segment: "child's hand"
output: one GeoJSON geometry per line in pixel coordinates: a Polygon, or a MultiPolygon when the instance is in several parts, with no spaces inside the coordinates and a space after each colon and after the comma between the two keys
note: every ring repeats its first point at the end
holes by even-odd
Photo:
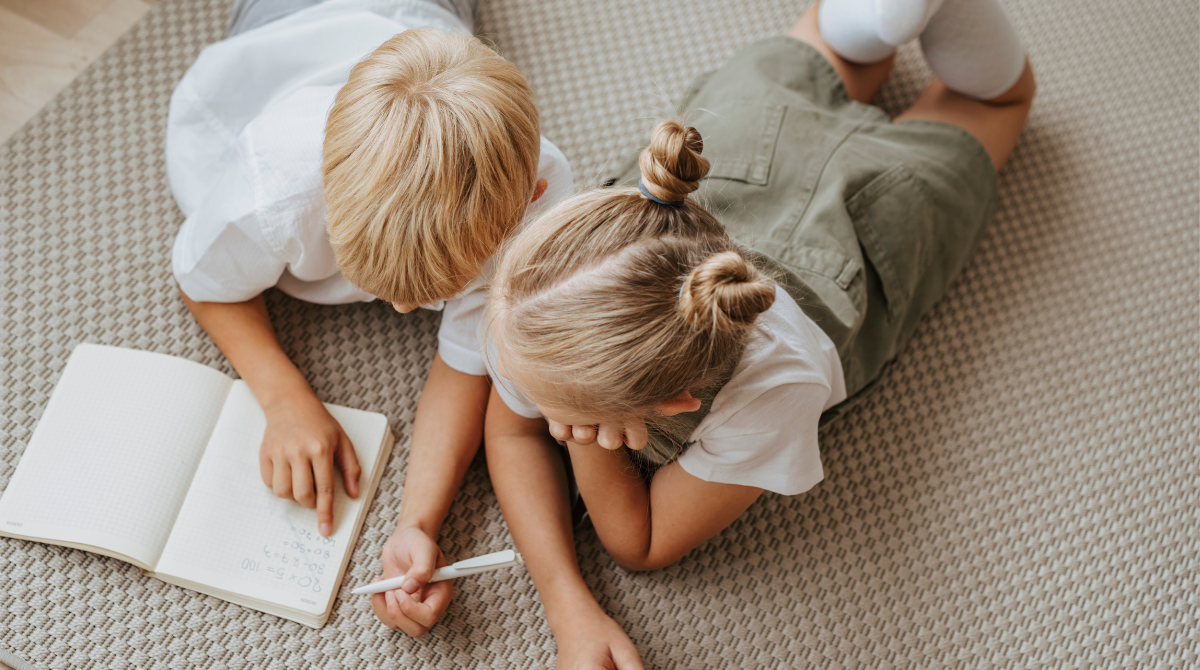
{"type": "Polygon", "coordinates": [[[436,543],[417,527],[408,527],[395,532],[383,548],[382,562],[385,579],[407,575],[402,588],[372,595],[372,608],[377,618],[390,628],[399,628],[412,637],[419,637],[434,625],[447,608],[453,595],[452,580],[428,584],[434,569],[448,564],[436,543]]]}
{"type": "Polygon", "coordinates": [[[561,632],[556,632],[558,651],[557,669],[562,670],[644,670],[635,646],[619,625],[597,608],[595,611],[568,621],[561,632]]]}
{"type": "Polygon", "coordinates": [[[346,492],[352,497],[358,497],[361,469],[351,442],[341,427],[315,395],[310,392],[296,395],[264,409],[268,421],[260,451],[260,470],[263,482],[279,497],[292,498],[309,508],[317,508],[319,534],[327,536],[332,533],[335,480],[335,465],[342,470],[346,492]]]}
{"type": "Polygon", "coordinates": [[[648,442],[648,435],[644,420],[640,417],[634,417],[621,424],[613,423],[602,423],[598,425],[568,425],[549,420],[547,421],[551,435],[560,440],[571,441],[581,445],[589,445],[597,441],[605,449],[616,450],[624,444],[635,451],[645,447],[648,442]]]}

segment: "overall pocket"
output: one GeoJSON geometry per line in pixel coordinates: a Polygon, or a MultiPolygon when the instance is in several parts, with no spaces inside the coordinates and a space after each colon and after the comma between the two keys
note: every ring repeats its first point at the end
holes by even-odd
{"type": "Polygon", "coordinates": [[[904,318],[928,265],[934,243],[934,223],[930,203],[921,184],[904,164],[896,164],[886,170],[853,195],[845,204],[865,255],[878,274],[886,306],[887,320],[891,322],[904,318]]]}
{"type": "MultiPolygon", "coordinates": [[[[771,176],[771,168],[786,108],[783,104],[751,99],[735,99],[721,103],[720,107],[700,107],[689,111],[683,123],[698,129],[704,141],[703,156],[710,161],[710,169],[706,179],[729,180],[755,186],[766,186],[771,176]]],[[[602,182],[603,186],[635,183],[640,175],[638,163],[640,150],[623,163],[602,182]]],[[[708,206],[715,195],[718,200],[725,189],[720,189],[704,198],[708,206]]]]}
{"type": "Polygon", "coordinates": [[[755,262],[768,270],[804,312],[827,333],[842,353],[856,334],[866,307],[862,257],[857,236],[844,213],[844,203],[839,189],[818,189],[825,168],[840,145],[856,126],[809,105],[787,104],[778,100],[737,98],[719,102],[709,100],[711,112],[692,119],[705,138],[705,155],[711,162],[711,170],[696,196],[719,219],[731,237],[755,257],[755,262]],[[822,214],[827,208],[842,214],[832,217],[822,214]]]}
{"type": "Polygon", "coordinates": [[[771,176],[771,169],[786,109],[785,104],[759,99],[739,98],[725,102],[718,111],[702,108],[691,111],[687,123],[698,129],[705,141],[704,155],[710,162],[709,179],[728,179],[758,186],[766,186],[771,176]]]}

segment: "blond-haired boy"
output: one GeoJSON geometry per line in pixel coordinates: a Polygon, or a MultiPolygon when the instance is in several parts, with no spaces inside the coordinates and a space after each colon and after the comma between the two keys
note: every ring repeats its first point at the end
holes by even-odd
{"type": "MultiPolygon", "coordinates": [[[[206,48],[176,88],[168,121],[167,154],[171,187],[186,218],[173,246],[173,271],[185,303],[255,394],[267,416],[267,428],[260,451],[261,480],[277,494],[317,509],[319,532],[330,533],[337,467],[349,495],[357,497],[360,468],[350,441],[277,342],[261,293],[272,286],[308,302],[334,304],[384,299],[404,313],[420,305],[443,310],[438,351],[418,405],[400,519],[383,555],[385,576],[430,574],[441,557],[436,545],[437,533],[479,443],[489,388],[479,338],[488,260],[528,213],[558,200],[572,189],[570,168],[560,151],[540,135],[532,93],[520,71],[470,35],[474,9],[472,0],[237,0],[228,38],[206,48]]],[[[421,610],[410,617],[388,607],[382,594],[372,602],[386,624],[419,635],[441,614],[452,595],[448,583],[420,587],[421,610]]]]}

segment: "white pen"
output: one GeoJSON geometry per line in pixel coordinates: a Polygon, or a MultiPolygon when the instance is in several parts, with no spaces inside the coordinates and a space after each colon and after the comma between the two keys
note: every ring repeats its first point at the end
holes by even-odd
{"type": "MultiPolygon", "coordinates": [[[[430,583],[461,577],[523,564],[523,560],[519,554],[512,550],[506,550],[459,561],[449,566],[436,569],[433,574],[430,583]]],[[[350,593],[358,595],[370,595],[400,588],[407,576],[401,576],[376,582],[353,589],[350,593]]]]}

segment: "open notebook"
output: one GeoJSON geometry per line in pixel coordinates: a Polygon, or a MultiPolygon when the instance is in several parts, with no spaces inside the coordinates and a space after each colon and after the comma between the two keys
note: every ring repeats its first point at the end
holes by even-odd
{"type": "Polygon", "coordinates": [[[338,478],[333,536],[324,539],[317,533],[316,511],[277,497],[260,480],[258,454],[266,418],[247,385],[208,367],[174,356],[82,343],[73,352],[14,475],[0,498],[0,534],[82,549],[122,559],[165,581],[314,627],[326,623],[352,549],[394,441],[384,415],[327,405],[351,439],[363,469],[358,500],[348,498],[338,478]]]}

